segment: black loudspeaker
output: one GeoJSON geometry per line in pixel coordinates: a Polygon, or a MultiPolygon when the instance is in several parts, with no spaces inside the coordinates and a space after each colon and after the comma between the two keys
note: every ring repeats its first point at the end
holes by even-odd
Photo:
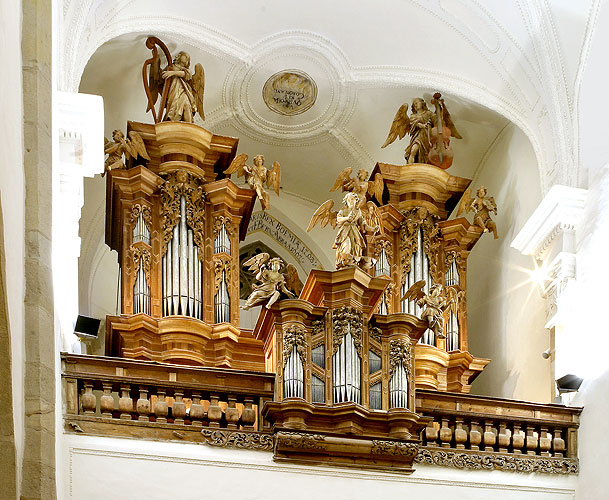
{"type": "Polygon", "coordinates": [[[75,327],[74,333],[79,337],[89,338],[90,339],[98,337],[98,331],[100,326],[101,320],[99,319],[78,315],[75,327]]]}
{"type": "Polygon", "coordinates": [[[568,374],[556,380],[557,387],[560,394],[578,391],[584,379],[572,374],[568,374]]]}

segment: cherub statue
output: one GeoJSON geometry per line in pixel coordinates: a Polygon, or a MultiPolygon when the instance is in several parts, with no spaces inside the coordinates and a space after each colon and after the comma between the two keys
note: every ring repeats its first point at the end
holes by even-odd
{"type": "Polygon", "coordinates": [[[105,143],[104,152],[109,155],[105,161],[104,177],[106,172],[116,169],[122,169],[126,168],[123,156],[127,159],[141,157],[147,160],[151,160],[149,156],[142,138],[139,133],[133,131],[129,132],[127,140],[121,130],[114,130],[112,136],[113,142],[104,137],[105,143]]]}
{"type": "Polygon", "coordinates": [[[269,196],[264,187],[271,188],[279,195],[279,188],[281,173],[280,163],[274,161],[272,170],[268,170],[264,165],[264,155],[256,155],[253,160],[254,166],[249,166],[245,163],[249,157],[243,153],[236,156],[224,173],[230,175],[237,172],[239,177],[245,175],[247,184],[255,191],[263,209],[266,210],[270,207],[269,196]]]}
{"type": "Polygon", "coordinates": [[[287,264],[285,276],[281,271],[284,264],[283,260],[277,257],[273,258],[267,253],[261,253],[245,261],[243,266],[255,274],[256,280],[260,282],[259,284],[254,284],[252,292],[247,299],[245,304],[241,308],[246,310],[266,302],[266,308],[270,308],[279,298],[282,292],[290,297],[294,297],[300,294],[300,284],[296,268],[291,264],[287,264]],[[292,293],[290,289],[294,290],[297,293],[292,293]]]}
{"type": "Polygon", "coordinates": [[[401,299],[401,301],[408,300],[415,300],[420,307],[424,307],[423,311],[421,315],[421,319],[428,322],[429,327],[438,338],[446,338],[443,332],[444,326],[444,312],[452,303],[454,299],[448,299],[445,289],[441,284],[435,284],[431,286],[429,294],[425,294],[423,290],[426,284],[425,280],[420,280],[413,284],[406,292],[401,299]]]}
{"type": "Polygon", "coordinates": [[[375,260],[369,257],[362,256],[366,245],[364,234],[368,232],[375,234],[380,232],[382,228],[380,215],[375,204],[371,201],[367,203],[366,210],[360,209],[360,203],[359,196],[354,192],[347,192],[343,199],[343,207],[337,212],[332,210],[334,204],[333,200],[328,200],[321,205],[313,215],[307,229],[309,231],[319,222],[321,227],[325,227],[329,222],[333,228],[338,227],[338,232],[333,245],[336,250],[336,268],[340,269],[348,266],[357,265],[367,270],[374,266],[375,260]]]}
{"type": "Polygon", "coordinates": [[[457,216],[464,212],[474,211],[474,225],[478,226],[485,232],[489,231],[493,233],[494,239],[498,238],[497,228],[495,223],[491,218],[491,213],[497,214],[497,207],[493,197],[486,197],[487,192],[486,187],[482,186],[477,189],[477,194],[475,198],[471,198],[471,188],[468,188],[463,195],[458,207],[457,216]]]}
{"type": "Polygon", "coordinates": [[[436,113],[429,110],[424,98],[416,98],[412,101],[410,118],[407,113],[408,105],[404,104],[399,108],[393,120],[386,142],[380,147],[384,148],[394,142],[397,138],[402,139],[407,132],[410,136],[410,142],[405,151],[405,158],[408,164],[430,162],[430,152],[438,154],[433,148],[432,139],[436,139],[437,148],[441,149],[438,160],[432,154],[432,164],[448,168],[443,155],[450,154],[450,163],[452,163],[452,152],[449,147],[450,137],[462,139],[456,128],[440,94],[436,93],[432,102],[436,107],[436,113]]]}
{"type": "Polygon", "coordinates": [[[333,186],[330,190],[332,193],[342,187],[342,191],[348,191],[356,193],[359,198],[359,208],[364,208],[369,198],[375,197],[381,204],[384,185],[383,176],[379,173],[376,174],[373,181],[368,181],[368,171],[364,169],[360,169],[356,177],[351,178],[352,168],[348,167],[340,172],[333,186]]]}
{"type": "Polygon", "coordinates": [[[152,58],[145,61],[143,70],[145,90],[148,98],[148,107],[146,111],[152,110],[155,122],[166,121],[182,121],[192,123],[196,112],[204,120],[203,100],[205,81],[205,74],[201,64],[196,64],[194,74],[190,69],[190,56],[187,52],[179,51],[173,59],[165,44],[156,37],[149,37],[146,42],[147,47],[152,50],[152,58]],[[167,63],[165,67],[161,70],[161,58],[158,52],[156,45],[160,46],[164,53],[167,63]],[[160,93],[161,99],[158,111],[154,108],[160,93]],[[146,80],[147,66],[149,66],[148,79],[146,80]]]}

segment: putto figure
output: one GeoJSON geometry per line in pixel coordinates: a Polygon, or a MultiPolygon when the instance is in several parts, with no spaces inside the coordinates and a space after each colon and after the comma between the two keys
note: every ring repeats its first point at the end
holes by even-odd
{"type": "Polygon", "coordinates": [[[144,85],[148,100],[148,107],[146,111],[152,111],[155,123],[162,121],[182,121],[192,123],[196,112],[204,120],[203,98],[204,94],[205,76],[202,64],[196,64],[194,74],[190,69],[190,56],[187,52],[181,51],[172,58],[170,52],[162,41],[155,37],[149,37],[146,42],[146,46],[152,50],[152,57],[144,63],[143,71],[144,85]],[[157,45],[161,48],[168,64],[161,70],[161,57],[157,49],[157,45]],[[161,98],[158,110],[154,108],[160,94],[161,98]]]}
{"type": "Polygon", "coordinates": [[[380,203],[382,203],[382,197],[384,186],[384,181],[381,174],[377,173],[372,181],[368,181],[368,171],[364,169],[360,169],[356,177],[351,178],[352,168],[348,167],[340,172],[333,186],[330,190],[332,193],[342,187],[342,192],[347,191],[356,193],[359,198],[359,208],[364,208],[369,200],[374,197],[380,203]]]}
{"type": "Polygon", "coordinates": [[[374,266],[375,260],[363,255],[366,244],[364,234],[368,232],[374,234],[379,233],[382,227],[379,213],[373,202],[368,202],[365,210],[360,209],[360,203],[359,196],[353,192],[347,192],[343,199],[343,206],[338,212],[332,210],[334,204],[333,200],[328,200],[317,209],[308,225],[307,232],[311,230],[318,222],[324,228],[329,222],[335,229],[338,225],[338,232],[333,245],[336,250],[336,268],[340,269],[349,266],[356,265],[368,270],[374,266]]]}
{"type": "Polygon", "coordinates": [[[284,275],[281,271],[284,264],[283,260],[277,257],[271,259],[269,253],[261,253],[244,262],[243,267],[254,273],[256,278],[259,283],[253,285],[253,292],[250,294],[245,303],[241,308],[247,310],[261,304],[266,303],[266,308],[270,308],[280,297],[282,293],[290,297],[294,297],[300,293],[300,284],[296,268],[291,264],[286,265],[286,274],[284,275]],[[296,294],[289,290],[294,290],[296,294]]]}
{"type": "Polygon", "coordinates": [[[114,130],[112,134],[113,143],[104,137],[105,143],[104,151],[108,156],[105,162],[104,176],[106,172],[116,169],[122,169],[126,168],[123,157],[128,160],[132,158],[136,159],[139,157],[150,160],[149,156],[142,138],[137,132],[133,131],[129,132],[129,138],[126,138],[121,130],[114,130]]]}
{"type": "Polygon", "coordinates": [[[426,284],[425,280],[420,280],[412,285],[406,292],[401,299],[401,301],[408,300],[416,300],[417,304],[424,309],[420,318],[427,322],[429,327],[438,338],[446,338],[443,332],[444,328],[444,311],[452,304],[453,300],[448,298],[444,287],[440,284],[435,284],[431,286],[429,294],[425,294],[423,290],[426,284]]]}
{"type": "Polygon", "coordinates": [[[235,157],[228,168],[224,172],[227,176],[237,172],[238,177],[245,175],[246,181],[250,187],[255,191],[260,202],[263,210],[267,210],[270,207],[269,196],[264,187],[271,188],[279,195],[281,168],[279,163],[275,161],[273,164],[272,170],[268,170],[264,165],[264,155],[255,155],[252,167],[245,164],[248,158],[246,154],[242,153],[235,157]]]}
{"type": "Polygon", "coordinates": [[[401,139],[408,133],[411,141],[405,151],[405,158],[408,164],[419,163],[430,163],[445,169],[452,165],[452,152],[450,148],[450,137],[462,138],[456,128],[440,94],[435,93],[431,102],[437,108],[435,113],[428,109],[427,104],[423,98],[414,98],[411,107],[411,115],[408,117],[408,104],[403,104],[398,110],[393,120],[389,134],[385,142],[380,148],[384,148],[394,142],[397,138],[401,139]]]}
{"type": "Polygon", "coordinates": [[[474,211],[474,216],[473,223],[485,232],[492,232],[494,236],[494,240],[498,238],[497,227],[495,223],[491,218],[491,213],[497,214],[497,207],[493,197],[486,197],[487,192],[486,187],[482,186],[477,189],[477,196],[474,198],[471,197],[471,187],[465,192],[459,204],[457,216],[464,212],[474,211]]]}

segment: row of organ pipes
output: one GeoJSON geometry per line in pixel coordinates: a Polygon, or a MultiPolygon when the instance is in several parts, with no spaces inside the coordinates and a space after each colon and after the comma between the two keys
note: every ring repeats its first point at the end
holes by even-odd
{"type": "Polygon", "coordinates": [[[337,351],[333,356],[333,379],[334,401],[336,403],[348,401],[352,401],[357,403],[361,403],[361,359],[354,344],[353,338],[351,334],[350,327],[339,346],[337,351]]]}
{"type": "MultiPolygon", "coordinates": [[[[150,301],[151,299],[150,288],[146,278],[142,257],[140,257],[134,285],[134,291],[133,310],[134,314],[142,313],[150,315],[150,301]]],[[[150,246],[150,232],[144,220],[143,212],[141,210],[135,223],[132,236],[133,243],[143,243],[150,246]]]]}
{"type": "Polygon", "coordinates": [[[298,354],[296,345],[294,346],[291,351],[284,368],[283,376],[284,382],[284,398],[289,398],[293,397],[304,398],[304,369],[301,358],[298,354]]]}

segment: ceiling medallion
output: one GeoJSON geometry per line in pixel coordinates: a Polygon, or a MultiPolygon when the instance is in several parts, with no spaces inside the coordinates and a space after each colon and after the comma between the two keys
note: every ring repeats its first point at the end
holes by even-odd
{"type": "Polygon", "coordinates": [[[317,97],[317,85],[310,76],[303,72],[298,70],[286,70],[273,74],[266,82],[262,90],[263,99],[266,104],[272,111],[282,115],[297,115],[302,113],[311,108],[315,102],[317,97]]]}

